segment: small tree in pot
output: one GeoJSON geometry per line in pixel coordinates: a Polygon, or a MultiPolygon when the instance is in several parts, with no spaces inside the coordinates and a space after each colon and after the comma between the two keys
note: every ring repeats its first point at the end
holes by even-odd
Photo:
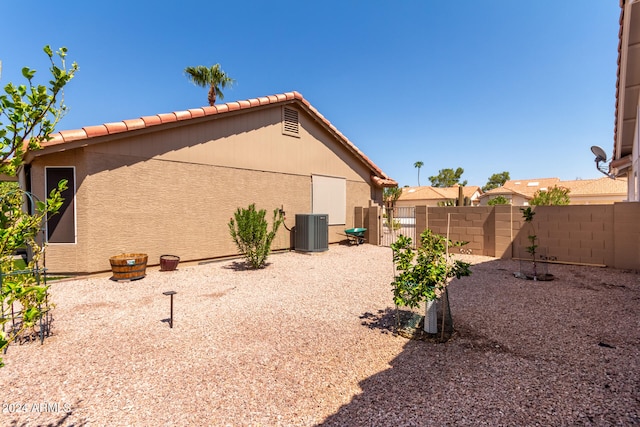
{"type": "Polygon", "coordinates": [[[461,246],[467,243],[448,241],[445,237],[435,234],[427,228],[420,236],[422,245],[416,250],[412,250],[412,239],[401,234],[397,241],[391,245],[395,269],[398,273],[392,283],[395,305],[413,308],[417,308],[425,300],[427,304],[425,322],[425,333],[437,333],[437,326],[433,317],[435,313],[433,303],[437,299],[443,294],[447,285],[452,279],[471,275],[470,264],[462,261],[452,259],[448,253],[448,246],[461,246]]]}

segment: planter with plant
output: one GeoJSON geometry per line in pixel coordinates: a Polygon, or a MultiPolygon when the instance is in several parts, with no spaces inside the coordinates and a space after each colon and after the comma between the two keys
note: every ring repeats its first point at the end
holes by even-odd
{"type": "MultiPolygon", "coordinates": [[[[452,279],[471,275],[470,264],[453,258],[448,253],[449,246],[461,246],[466,243],[452,241],[427,229],[420,236],[420,245],[417,250],[412,249],[412,239],[401,234],[395,243],[391,245],[396,275],[392,283],[394,298],[394,304],[398,307],[418,308],[424,302],[426,306],[425,311],[424,330],[426,334],[437,334],[437,320],[434,302],[441,298],[446,298],[447,294],[446,287],[452,279]]],[[[443,305],[442,315],[444,320],[448,303],[443,305]]],[[[445,326],[443,321],[441,332],[444,339],[445,326]]]]}

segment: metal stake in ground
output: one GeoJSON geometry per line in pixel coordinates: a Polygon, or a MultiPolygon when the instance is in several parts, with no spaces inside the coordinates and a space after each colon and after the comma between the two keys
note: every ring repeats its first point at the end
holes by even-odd
{"type": "Polygon", "coordinates": [[[170,317],[169,321],[170,327],[171,329],[173,326],[173,295],[177,293],[176,291],[167,291],[162,293],[165,295],[169,295],[170,297],[170,317]]]}

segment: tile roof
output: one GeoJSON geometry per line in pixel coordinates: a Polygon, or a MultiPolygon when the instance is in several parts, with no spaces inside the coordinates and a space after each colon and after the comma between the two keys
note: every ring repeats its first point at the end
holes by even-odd
{"type": "Polygon", "coordinates": [[[136,130],[152,128],[163,124],[180,122],[202,117],[215,116],[235,111],[248,110],[257,107],[281,103],[289,103],[296,102],[309,112],[312,117],[333,134],[349,150],[362,160],[373,172],[372,178],[377,185],[384,186],[397,186],[397,182],[388,176],[316,109],[297,91],[231,102],[181,111],[166,113],[92,126],[87,126],[80,129],[64,130],[51,135],[51,139],[41,144],[43,149],[60,147],[60,150],[64,150],[66,144],[81,141],[88,141],[97,138],[136,130]]]}
{"type": "Polygon", "coordinates": [[[406,187],[402,188],[402,193],[398,199],[399,200],[423,200],[440,199],[443,197],[432,188],[434,187],[426,186],[422,186],[418,187],[406,187]]]}
{"type": "Polygon", "coordinates": [[[613,151],[613,158],[616,159],[616,143],[618,136],[618,120],[617,120],[619,108],[620,96],[620,88],[621,82],[620,78],[621,70],[622,44],[623,27],[624,13],[624,6],[625,0],[620,0],[620,7],[621,9],[619,19],[618,49],[616,80],[615,100],[614,119],[613,151]]]}
{"type": "Polygon", "coordinates": [[[535,178],[537,179],[515,180],[510,180],[506,181],[503,187],[516,193],[531,197],[539,190],[545,190],[556,185],[560,185],[560,178],[535,178]]]}
{"type": "MultiPolygon", "coordinates": [[[[615,101],[613,143],[613,161],[619,160],[632,154],[633,134],[638,120],[636,107],[640,91],[638,87],[638,71],[640,60],[637,47],[640,40],[640,2],[636,0],[619,0],[620,9],[619,22],[615,101]]],[[[620,168],[624,170],[629,165],[620,166],[612,162],[609,166],[610,171],[620,168]]]]}
{"type": "Polygon", "coordinates": [[[517,194],[532,199],[536,191],[551,188],[555,186],[564,187],[570,190],[569,196],[607,194],[626,194],[627,190],[627,183],[625,179],[618,179],[614,180],[606,177],[595,179],[573,180],[562,181],[558,178],[545,178],[521,180],[507,180],[503,186],[485,192],[482,197],[510,194],[517,194]]]}
{"type": "MultiPolygon", "coordinates": [[[[443,200],[458,199],[458,186],[450,187],[441,187],[421,186],[419,187],[404,187],[399,200],[443,200]]],[[[463,195],[466,197],[470,197],[477,191],[481,193],[479,186],[463,186],[463,195]]]]}
{"type": "Polygon", "coordinates": [[[614,179],[603,177],[598,179],[593,179],[570,181],[562,181],[561,185],[568,188],[570,191],[570,196],[585,195],[623,194],[627,194],[627,180],[622,178],[614,179]]]}

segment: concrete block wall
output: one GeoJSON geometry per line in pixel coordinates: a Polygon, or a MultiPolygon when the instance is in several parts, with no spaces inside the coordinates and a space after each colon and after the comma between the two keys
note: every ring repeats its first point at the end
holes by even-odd
{"type": "MultiPolygon", "coordinates": [[[[625,269],[640,270],[640,203],[623,202],[610,205],[554,206],[540,206],[532,207],[535,213],[532,223],[533,229],[524,221],[520,206],[441,207],[416,206],[416,236],[429,227],[433,232],[447,236],[447,223],[449,227],[449,238],[454,241],[465,241],[470,242],[463,249],[470,249],[473,254],[505,258],[529,258],[526,247],[530,245],[529,235],[536,235],[539,254],[554,262],[606,266],[625,269]]],[[[376,228],[372,221],[380,221],[374,214],[367,216],[369,220],[368,228],[376,228]]]]}
{"type": "MultiPolygon", "coordinates": [[[[614,210],[613,215],[615,221],[611,227],[614,241],[613,248],[615,255],[615,266],[619,268],[640,270],[640,203],[628,202],[630,203],[617,203],[612,206],[614,210]]],[[[609,230],[606,227],[605,231],[609,230]]]]}
{"type": "Polygon", "coordinates": [[[539,254],[553,260],[563,262],[612,266],[616,264],[614,245],[613,225],[615,221],[613,205],[592,205],[590,206],[539,206],[532,208],[535,213],[532,224],[525,224],[521,216],[514,223],[514,229],[516,236],[514,243],[514,257],[521,257],[525,247],[530,245],[527,235],[536,235],[539,249],[539,254]]]}
{"type": "Polygon", "coordinates": [[[449,237],[453,242],[469,242],[460,248],[453,248],[453,253],[460,250],[470,251],[474,254],[487,255],[489,251],[493,257],[493,250],[492,246],[495,239],[494,227],[486,221],[493,213],[493,209],[489,207],[437,207],[417,206],[416,211],[416,237],[426,228],[430,228],[434,233],[449,237]]]}

